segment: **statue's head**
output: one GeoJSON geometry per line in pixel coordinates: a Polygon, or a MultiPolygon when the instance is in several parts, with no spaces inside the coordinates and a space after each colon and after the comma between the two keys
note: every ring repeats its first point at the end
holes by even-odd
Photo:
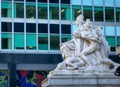
{"type": "Polygon", "coordinates": [[[83,23],[84,16],[83,15],[79,15],[76,19],[76,24],[78,25],[83,23]]]}

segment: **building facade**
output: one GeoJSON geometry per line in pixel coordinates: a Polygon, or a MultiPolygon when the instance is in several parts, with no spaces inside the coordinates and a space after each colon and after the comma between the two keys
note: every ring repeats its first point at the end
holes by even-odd
{"type": "Polygon", "coordinates": [[[2,79],[0,83],[0,86],[19,87],[29,87],[26,85],[31,85],[31,87],[40,87],[40,83],[46,76],[48,72],[56,67],[57,63],[61,62],[62,58],[60,53],[59,46],[60,44],[69,40],[72,38],[73,32],[78,28],[75,24],[75,20],[76,18],[79,14],[83,14],[85,20],[89,18],[95,25],[103,27],[102,28],[102,32],[103,34],[106,38],[110,46],[111,51],[109,57],[115,61],[120,62],[118,58],[115,53],[116,51],[116,46],[120,46],[120,0],[1,0],[0,3],[0,58],[0,79],[2,79]]]}

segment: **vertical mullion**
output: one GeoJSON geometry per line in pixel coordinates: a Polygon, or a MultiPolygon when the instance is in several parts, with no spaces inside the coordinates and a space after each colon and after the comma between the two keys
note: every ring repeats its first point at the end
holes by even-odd
{"type": "Polygon", "coordinates": [[[50,5],[49,4],[49,0],[47,0],[47,8],[48,14],[47,12],[48,16],[48,52],[50,52],[50,16],[49,15],[50,11],[49,7],[50,5]]]}
{"type": "Polygon", "coordinates": [[[36,0],[36,48],[38,52],[38,0],[36,0]]]}
{"type": "Polygon", "coordinates": [[[12,50],[14,50],[14,0],[12,0],[12,50]]]}
{"type": "Polygon", "coordinates": [[[26,0],[24,0],[24,49],[26,52],[26,0]]]}

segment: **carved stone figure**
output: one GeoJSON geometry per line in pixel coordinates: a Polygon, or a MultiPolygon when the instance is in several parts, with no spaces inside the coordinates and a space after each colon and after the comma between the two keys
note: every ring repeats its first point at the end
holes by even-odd
{"type": "Polygon", "coordinates": [[[64,60],[62,63],[59,63],[55,70],[79,70],[87,72],[104,72],[110,70],[111,70],[110,66],[114,66],[113,70],[117,68],[119,65],[108,58],[108,54],[110,50],[110,48],[107,42],[101,32],[102,28],[98,26],[94,26],[91,22],[90,19],[87,19],[86,22],[83,22],[83,18],[85,18],[81,15],[79,15],[76,19],[76,23],[78,27],[78,28],[74,33],[72,40],[66,42],[61,44],[60,47],[61,53],[64,60]]]}

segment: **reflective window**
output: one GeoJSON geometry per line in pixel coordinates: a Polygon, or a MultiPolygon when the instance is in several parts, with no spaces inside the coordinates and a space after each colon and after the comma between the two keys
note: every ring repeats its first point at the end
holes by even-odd
{"type": "Polygon", "coordinates": [[[38,33],[48,33],[48,25],[46,24],[38,24],[38,33]]]}
{"type": "Polygon", "coordinates": [[[2,17],[6,17],[11,18],[12,16],[12,3],[10,2],[3,2],[1,3],[2,5],[1,13],[2,11],[1,15],[2,17]]]}
{"type": "Polygon", "coordinates": [[[92,12],[92,7],[88,6],[84,6],[83,9],[84,9],[83,12],[85,21],[86,19],[90,19],[92,21],[93,20],[92,17],[93,19],[92,12]]]}
{"type": "Polygon", "coordinates": [[[120,36],[120,27],[116,27],[116,32],[117,36],[120,36]]]}
{"type": "Polygon", "coordinates": [[[89,0],[83,0],[83,5],[91,6],[92,4],[92,0],[87,1],[89,0]]]}
{"type": "Polygon", "coordinates": [[[120,8],[116,8],[116,22],[120,22],[120,8]]]}
{"type": "Polygon", "coordinates": [[[24,32],[24,23],[14,23],[14,32],[24,32]]]}
{"type": "Polygon", "coordinates": [[[50,24],[50,33],[59,33],[59,24],[50,24]]]}
{"type": "Polygon", "coordinates": [[[106,7],[105,10],[105,16],[106,22],[113,22],[114,20],[114,8],[110,7],[106,7]]]}
{"type": "Polygon", "coordinates": [[[38,18],[41,19],[47,19],[47,4],[38,4],[38,18]]]}
{"type": "Polygon", "coordinates": [[[72,5],[81,5],[81,0],[71,0],[72,5]]]}
{"type": "Polygon", "coordinates": [[[92,0],[94,1],[94,5],[97,6],[103,6],[103,0],[92,0]]]}
{"type": "Polygon", "coordinates": [[[95,19],[94,17],[95,21],[103,21],[104,17],[103,19],[103,8],[101,7],[94,7],[94,15],[95,19]]]}
{"type": "Polygon", "coordinates": [[[59,50],[59,35],[57,34],[50,34],[50,50],[59,50]]]}
{"type": "Polygon", "coordinates": [[[110,49],[111,51],[115,51],[115,46],[116,48],[115,43],[115,37],[109,36],[107,36],[106,39],[107,40],[109,45],[110,45],[110,49]]]}
{"type": "Polygon", "coordinates": [[[36,33],[36,24],[30,23],[26,23],[26,32],[29,33],[36,33]]]}
{"type": "Polygon", "coordinates": [[[2,33],[1,37],[2,37],[1,41],[2,39],[1,48],[4,49],[12,49],[12,34],[10,33],[2,33]]]}
{"type": "Polygon", "coordinates": [[[113,0],[104,0],[105,2],[105,6],[108,7],[113,7],[114,3],[113,0]]]}
{"type": "Polygon", "coordinates": [[[71,34],[71,26],[69,25],[61,25],[61,33],[64,34],[71,34]]]}
{"type": "Polygon", "coordinates": [[[16,1],[25,1],[23,0],[13,0],[16,1]]]}
{"type": "Polygon", "coordinates": [[[26,34],[26,49],[36,49],[36,35],[34,34],[26,34]]]}
{"type": "Polygon", "coordinates": [[[48,3],[47,2],[47,0],[38,0],[38,2],[48,3]]]}
{"type": "Polygon", "coordinates": [[[1,24],[2,28],[2,32],[12,32],[12,23],[8,22],[2,22],[1,24]]]}
{"type": "Polygon", "coordinates": [[[36,2],[36,0],[25,0],[28,2],[36,2]]]}
{"type": "Polygon", "coordinates": [[[26,3],[26,18],[32,18],[32,19],[36,18],[36,3],[26,3]]]}
{"type": "Polygon", "coordinates": [[[106,26],[106,36],[115,36],[115,28],[112,26],[106,26]]]}
{"type": "Polygon", "coordinates": [[[70,4],[70,0],[61,0],[61,3],[64,4],[70,4]]]}
{"type": "Polygon", "coordinates": [[[71,40],[71,35],[67,35],[63,34],[61,36],[61,42],[63,43],[67,41],[71,40]]]}
{"type": "Polygon", "coordinates": [[[50,4],[50,19],[59,19],[59,4],[50,4]]]}
{"type": "Polygon", "coordinates": [[[115,0],[116,7],[120,7],[120,0],[115,0]]]}
{"type": "Polygon", "coordinates": [[[72,34],[74,34],[74,33],[78,28],[76,24],[73,24],[72,27],[72,34]]]}
{"type": "Polygon", "coordinates": [[[38,34],[38,49],[41,50],[48,50],[48,34],[38,34]]]}
{"type": "Polygon", "coordinates": [[[72,20],[76,20],[76,17],[81,14],[82,14],[81,6],[79,6],[73,5],[72,8],[72,20]]]}
{"type": "Polygon", "coordinates": [[[50,3],[59,3],[59,0],[49,0],[50,3]]]}
{"type": "Polygon", "coordinates": [[[70,20],[70,6],[68,5],[61,5],[61,19],[64,20],[70,20]]]}
{"type": "Polygon", "coordinates": [[[14,35],[14,49],[24,49],[24,34],[16,33],[14,35]]]}
{"type": "Polygon", "coordinates": [[[24,18],[24,3],[15,3],[14,6],[14,17],[17,18],[24,18]]]}
{"type": "Polygon", "coordinates": [[[11,0],[0,0],[3,1],[13,1],[11,0]]]}
{"type": "Polygon", "coordinates": [[[117,46],[120,46],[120,37],[117,37],[117,46]]]}

